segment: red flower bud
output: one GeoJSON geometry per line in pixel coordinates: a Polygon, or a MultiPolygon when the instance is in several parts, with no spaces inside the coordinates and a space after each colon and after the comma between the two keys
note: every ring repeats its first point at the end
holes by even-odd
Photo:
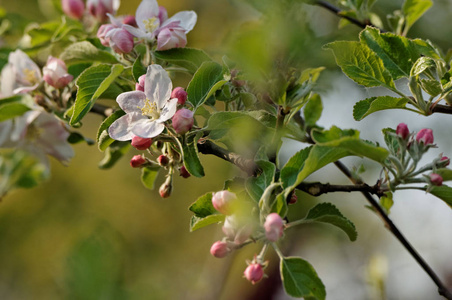
{"type": "Polygon", "coordinates": [[[180,173],[180,176],[184,177],[182,178],[187,178],[191,176],[191,175],[188,171],[185,166],[183,166],[179,169],[180,173]]]}
{"type": "Polygon", "coordinates": [[[435,186],[440,186],[442,185],[443,179],[440,175],[435,173],[432,173],[429,175],[430,183],[435,186]]]}
{"type": "Polygon", "coordinates": [[[161,185],[159,189],[159,193],[162,198],[168,198],[171,194],[172,190],[172,186],[171,181],[167,181],[169,180],[166,181],[161,185]]]}
{"type": "Polygon", "coordinates": [[[131,145],[138,150],[144,150],[148,149],[151,145],[153,141],[151,138],[144,138],[137,136],[135,136],[132,138],[131,145]]]}
{"type": "Polygon", "coordinates": [[[450,159],[446,156],[442,156],[440,160],[441,167],[445,167],[449,165],[450,163],[450,159]]]}
{"type": "Polygon", "coordinates": [[[404,123],[399,123],[396,130],[396,134],[403,139],[406,139],[409,135],[409,130],[406,124],[404,123]]]}
{"type": "Polygon", "coordinates": [[[141,166],[145,163],[146,163],[146,159],[142,156],[140,155],[136,155],[131,159],[130,164],[133,168],[137,168],[141,166]]]}
{"type": "Polygon", "coordinates": [[[287,204],[295,204],[297,202],[298,198],[296,194],[294,193],[296,192],[293,192],[290,199],[289,198],[289,203],[287,204]]]}
{"type": "Polygon", "coordinates": [[[81,19],[83,15],[85,9],[84,2],[81,0],[62,0],[61,3],[63,11],[66,15],[74,19],[81,19]]]}
{"type": "Polygon", "coordinates": [[[284,228],[284,223],[281,217],[276,213],[270,213],[266,218],[266,220],[264,224],[265,233],[267,240],[272,241],[270,242],[275,242],[282,236],[284,228]]]}
{"type": "Polygon", "coordinates": [[[192,127],[194,122],[194,118],[193,117],[194,113],[188,109],[182,108],[176,112],[172,119],[172,123],[173,127],[178,134],[184,134],[189,131],[192,127]]]}
{"type": "Polygon", "coordinates": [[[157,159],[157,160],[160,165],[160,166],[164,167],[168,165],[169,161],[169,160],[168,156],[164,155],[160,155],[157,159]]]}
{"type": "Polygon", "coordinates": [[[251,263],[246,269],[244,272],[244,274],[245,278],[249,281],[254,285],[254,284],[262,279],[264,275],[264,272],[262,267],[261,264],[257,263],[251,263]]]}
{"type": "Polygon", "coordinates": [[[171,98],[177,98],[178,100],[178,104],[180,105],[184,105],[187,99],[187,92],[181,87],[177,87],[172,91],[171,96],[171,98]]]}
{"type": "Polygon", "coordinates": [[[424,145],[428,145],[433,143],[434,139],[432,130],[431,129],[427,129],[423,128],[425,129],[421,129],[416,136],[416,141],[419,143],[423,143],[424,145]]]}
{"type": "Polygon", "coordinates": [[[211,247],[210,252],[214,257],[218,258],[222,258],[228,255],[231,251],[231,249],[229,248],[227,243],[222,241],[216,241],[211,247]]]}

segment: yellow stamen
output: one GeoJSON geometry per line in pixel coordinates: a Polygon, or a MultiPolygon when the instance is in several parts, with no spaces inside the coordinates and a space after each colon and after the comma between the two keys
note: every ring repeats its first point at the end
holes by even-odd
{"type": "Polygon", "coordinates": [[[145,104],[142,108],[140,108],[142,112],[142,116],[143,115],[147,116],[152,119],[157,119],[160,117],[160,113],[158,112],[157,105],[155,102],[152,102],[148,99],[146,99],[145,104]]]}
{"type": "Polygon", "coordinates": [[[147,32],[151,32],[155,31],[158,27],[157,23],[156,25],[157,18],[155,17],[150,18],[142,21],[144,22],[145,28],[147,32]]]}
{"type": "Polygon", "coordinates": [[[25,137],[27,140],[34,141],[38,139],[42,133],[43,129],[41,128],[39,128],[32,124],[29,124],[27,128],[26,135],[25,137]]]}
{"type": "Polygon", "coordinates": [[[32,84],[38,83],[38,78],[37,80],[36,72],[30,69],[23,69],[24,76],[27,81],[31,84],[34,85],[32,84]]]}

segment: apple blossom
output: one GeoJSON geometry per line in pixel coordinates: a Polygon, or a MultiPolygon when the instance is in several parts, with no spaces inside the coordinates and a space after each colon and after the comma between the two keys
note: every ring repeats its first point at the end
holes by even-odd
{"type": "Polygon", "coordinates": [[[264,271],[261,264],[255,262],[251,262],[253,263],[250,263],[244,272],[244,274],[245,278],[249,281],[254,285],[254,284],[262,279],[264,275],[264,271]]]}
{"type": "Polygon", "coordinates": [[[182,108],[175,113],[172,119],[172,123],[173,127],[178,134],[184,134],[188,132],[192,127],[194,122],[194,117],[193,119],[194,112],[188,109],[182,108]]]}
{"type": "Polygon", "coordinates": [[[227,190],[225,190],[214,193],[212,197],[212,204],[216,210],[225,215],[229,215],[232,213],[233,205],[237,200],[235,193],[233,193],[227,190]]]}
{"type": "Polygon", "coordinates": [[[266,220],[264,224],[265,234],[267,239],[271,242],[275,242],[282,236],[284,227],[284,223],[281,217],[276,213],[270,213],[266,218],[266,220]]]}
{"type": "Polygon", "coordinates": [[[84,13],[85,7],[84,2],[81,0],[62,0],[61,3],[63,12],[68,16],[74,19],[81,19],[84,13]]]}
{"type": "MultiPolygon", "coordinates": [[[[138,79],[138,84],[137,82],[135,86],[137,91],[141,91],[144,92],[144,88],[145,80],[146,75],[141,75],[138,79]]],[[[177,97],[173,97],[171,94],[171,98],[175,98],[177,97]]]]}
{"type": "Polygon", "coordinates": [[[404,123],[399,123],[396,130],[396,134],[403,139],[406,139],[409,135],[409,130],[406,124],[404,123]]]}
{"type": "Polygon", "coordinates": [[[151,145],[153,141],[152,139],[148,138],[142,138],[138,136],[135,136],[132,138],[131,145],[138,150],[144,150],[148,149],[151,145]]]}
{"type": "Polygon", "coordinates": [[[434,139],[432,130],[424,128],[419,131],[416,136],[416,141],[419,143],[423,143],[424,145],[428,145],[433,143],[434,139]]]}
{"type": "Polygon", "coordinates": [[[136,91],[126,92],[119,95],[116,100],[121,108],[127,113],[112,123],[108,130],[110,137],[116,140],[123,141],[129,140],[136,136],[144,138],[152,138],[160,134],[165,128],[164,122],[168,120],[175,114],[177,105],[177,99],[170,99],[172,87],[172,83],[166,71],[159,65],[154,64],[148,67],[145,79],[145,91],[136,91]]]}
{"type": "Polygon", "coordinates": [[[88,0],[86,4],[88,10],[92,16],[96,18],[99,22],[105,22],[108,18],[107,14],[109,13],[111,14],[115,14],[118,9],[120,5],[120,0],[88,0]]]}
{"type": "Polygon", "coordinates": [[[219,258],[223,258],[227,256],[231,251],[231,250],[228,246],[228,242],[218,241],[211,246],[210,252],[214,257],[219,258]]]}
{"type": "Polygon", "coordinates": [[[175,48],[182,48],[186,46],[187,40],[185,31],[182,27],[178,26],[169,26],[159,30],[157,37],[157,50],[161,51],[163,50],[167,50],[175,48]]]}
{"type": "Polygon", "coordinates": [[[134,46],[133,36],[126,30],[122,28],[115,28],[108,30],[108,31],[105,36],[105,40],[109,42],[109,46],[117,53],[123,54],[124,53],[128,53],[132,51],[134,46]]]}
{"type": "Polygon", "coordinates": [[[104,24],[100,26],[97,32],[97,36],[103,46],[108,47],[110,46],[109,38],[107,38],[107,33],[111,30],[117,28],[115,25],[111,24],[104,24]]]}
{"type": "Polygon", "coordinates": [[[224,224],[222,228],[223,232],[229,240],[233,241],[235,244],[239,245],[245,242],[249,238],[253,231],[253,224],[249,222],[249,219],[245,216],[241,216],[234,214],[226,217],[224,224]]]}
{"type": "Polygon", "coordinates": [[[66,86],[73,80],[73,76],[68,73],[66,65],[63,60],[50,56],[49,57],[46,65],[43,69],[43,78],[45,82],[54,87],[58,89],[62,88],[66,86]]]}

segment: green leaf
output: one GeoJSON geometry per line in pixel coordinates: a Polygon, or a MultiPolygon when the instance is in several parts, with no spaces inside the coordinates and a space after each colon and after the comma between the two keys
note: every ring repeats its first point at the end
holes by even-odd
{"type": "Polygon", "coordinates": [[[299,151],[291,157],[281,170],[280,175],[281,180],[283,183],[283,187],[286,188],[293,185],[296,182],[298,174],[303,168],[305,162],[308,157],[311,150],[312,150],[312,146],[303,149],[299,151]]]}
{"type": "Polygon", "coordinates": [[[280,264],[280,273],[284,288],[287,294],[293,297],[322,300],[326,298],[326,294],[325,287],[312,266],[306,261],[298,257],[286,257],[281,259],[280,264]]]}
{"type": "Polygon", "coordinates": [[[210,215],[204,218],[201,218],[196,216],[192,216],[190,222],[190,231],[192,232],[199,229],[207,226],[213,224],[219,223],[224,221],[225,217],[224,215],[220,214],[213,214],[215,215],[210,215]]]}
{"type": "Polygon", "coordinates": [[[135,82],[138,82],[139,77],[145,74],[146,74],[147,69],[146,68],[142,63],[141,59],[141,55],[139,55],[135,61],[132,67],[132,72],[135,82]]]}
{"type": "Polygon", "coordinates": [[[361,43],[365,44],[381,58],[385,67],[390,73],[394,80],[404,77],[408,77],[410,75],[410,71],[413,65],[420,56],[416,48],[409,39],[401,36],[390,33],[386,33],[380,34],[378,29],[372,27],[368,27],[360,33],[360,39],[361,43]]]}
{"type": "Polygon", "coordinates": [[[353,116],[356,121],[360,121],[361,120],[372,113],[383,110],[390,109],[405,109],[408,100],[404,98],[397,98],[389,96],[379,96],[377,97],[371,97],[360,101],[356,103],[353,109],[353,116]]]}
{"type": "Polygon", "coordinates": [[[400,144],[399,139],[396,134],[396,130],[395,130],[391,128],[383,128],[382,131],[384,135],[384,140],[388,148],[392,154],[398,154],[401,147],[400,144]]]}
{"type": "Polygon", "coordinates": [[[115,141],[107,148],[105,154],[104,158],[100,161],[98,167],[101,169],[108,169],[114,166],[117,161],[126,153],[127,153],[130,148],[130,142],[125,142],[115,141]]]}
{"type": "Polygon", "coordinates": [[[125,112],[121,110],[118,110],[104,120],[101,124],[98,130],[97,137],[97,141],[99,150],[104,152],[106,148],[115,141],[114,139],[110,138],[109,134],[108,133],[108,129],[114,121],[118,119],[122,116],[125,115],[125,112]]]}
{"type": "Polygon", "coordinates": [[[256,177],[249,177],[246,181],[246,189],[251,198],[257,202],[259,201],[262,195],[265,190],[273,181],[275,174],[276,170],[276,166],[272,163],[268,161],[260,160],[255,163],[263,170],[262,174],[256,177]]]}
{"type": "Polygon", "coordinates": [[[439,198],[445,202],[448,206],[452,208],[452,188],[448,186],[444,185],[440,186],[435,186],[430,189],[429,192],[430,193],[435,196],[439,198]]]}
{"type": "Polygon", "coordinates": [[[203,167],[199,159],[197,144],[198,141],[202,135],[202,132],[198,132],[197,134],[193,134],[186,137],[185,143],[182,144],[182,152],[184,164],[188,172],[192,175],[197,177],[201,177],[205,176],[203,167]]]}
{"type": "Polygon", "coordinates": [[[196,49],[188,48],[175,48],[170,50],[160,51],[155,51],[154,54],[156,58],[163,60],[170,63],[184,68],[188,70],[193,75],[203,63],[207,61],[211,61],[211,59],[204,51],[196,49]]]}
{"type": "Polygon", "coordinates": [[[431,68],[436,68],[436,65],[435,60],[429,57],[424,57],[424,56],[417,59],[417,60],[410,71],[410,76],[417,76],[424,72],[426,69],[431,68]]]}
{"type": "Polygon", "coordinates": [[[447,168],[440,168],[442,169],[437,169],[436,172],[438,174],[443,178],[443,181],[451,181],[452,179],[452,170],[447,168]]]}
{"type": "Polygon", "coordinates": [[[18,102],[12,102],[0,106],[0,122],[2,122],[9,119],[20,116],[27,112],[27,111],[31,110],[30,107],[22,103],[18,102]]]}
{"type": "Polygon", "coordinates": [[[305,121],[307,126],[312,126],[316,124],[316,123],[320,118],[323,108],[322,102],[320,97],[318,94],[314,94],[309,100],[304,109],[304,113],[305,121]]]}
{"type": "Polygon", "coordinates": [[[434,97],[435,97],[441,93],[442,91],[441,83],[436,80],[432,79],[420,79],[420,82],[422,89],[430,95],[434,97]]]}
{"type": "Polygon", "coordinates": [[[390,210],[394,203],[393,196],[394,195],[390,192],[387,192],[385,195],[380,198],[380,206],[385,210],[388,215],[390,214],[390,210]]]}
{"type": "Polygon", "coordinates": [[[395,89],[393,79],[389,71],[384,66],[382,59],[380,58],[371,50],[365,45],[359,42],[345,41],[337,41],[324,46],[325,49],[331,49],[335,55],[336,61],[346,75],[357,83],[364,86],[368,87],[383,86],[391,89],[395,89]]]}
{"type": "Polygon", "coordinates": [[[433,1],[429,0],[405,0],[405,1],[402,7],[402,11],[405,16],[406,21],[404,31],[404,35],[406,35],[409,29],[433,4],[433,1]]]}
{"type": "Polygon", "coordinates": [[[81,134],[77,132],[70,132],[70,134],[67,140],[70,144],[76,144],[81,142],[85,142],[89,145],[94,145],[94,141],[92,139],[85,137],[81,134]]]}
{"type": "Polygon", "coordinates": [[[70,122],[71,125],[78,123],[90,110],[93,106],[95,102],[108,88],[121,73],[125,68],[121,65],[116,65],[100,64],[86,69],[79,77],[76,82],[78,89],[73,112],[70,122]]]}
{"type": "Polygon", "coordinates": [[[355,241],[357,237],[357,232],[355,227],[353,223],[342,215],[340,211],[331,203],[320,203],[310,210],[304,220],[309,221],[317,222],[326,223],[333,225],[340,228],[347,234],[351,241],[355,241]]]}
{"type": "Polygon", "coordinates": [[[226,82],[223,78],[223,71],[222,66],[215,62],[204,62],[194,75],[187,88],[188,100],[194,107],[194,111],[200,106],[218,89],[226,82]]]}
{"type": "Polygon", "coordinates": [[[212,201],[213,193],[209,192],[200,197],[193,203],[190,205],[189,210],[194,213],[196,217],[204,218],[213,214],[218,214],[217,210],[213,207],[212,201]]]}
{"type": "Polygon", "coordinates": [[[141,181],[143,185],[147,188],[151,190],[153,190],[155,185],[155,181],[158,175],[160,168],[158,167],[151,168],[147,167],[145,167],[141,169],[141,181]]]}
{"type": "Polygon", "coordinates": [[[69,66],[74,64],[95,62],[115,64],[119,62],[115,57],[115,56],[106,51],[101,50],[95,47],[94,45],[87,41],[83,41],[76,43],[72,44],[68,47],[61,53],[60,58],[69,66]]]}
{"type": "Polygon", "coordinates": [[[279,214],[281,217],[285,217],[286,216],[288,211],[288,207],[286,199],[291,192],[291,190],[287,189],[287,191],[283,191],[283,192],[277,195],[275,201],[274,201],[272,206],[271,211],[272,212],[279,214]]]}

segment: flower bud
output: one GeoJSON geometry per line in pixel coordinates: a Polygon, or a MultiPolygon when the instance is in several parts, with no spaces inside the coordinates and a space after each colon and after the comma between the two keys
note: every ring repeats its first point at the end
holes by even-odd
{"type": "Polygon", "coordinates": [[[434,139],[432,130],[430,129],[426,129],[424,128],[419,131],[416,136],[416,141],[419,143],[423,143],[424,145],[428,145],[433,143],[434,139]]]}
{"type": "Polygon", "coordinates": [[[72,75],[68,74],[66,65],[65,65],[64,61],[54,57],[50,56],[49,57],[46,65],[43,69],[43,78],[45,82],[54,87],[58,89],[64,87],[68,85],[68,83],[72,81],[73,77],[72,75]]]}
{"type": "Polygon", "coordinates": [[[188,109],[182,108],[176,112],[172,119],[172,123],[173,127],[178,134],[184,134],[190,130],[192,128],[194,121],[193,117],[194,113],[188,109]]]}
{"type": "Polygon", "coordinates": [[[186,46],[187,42],[185,31],[182,27],[177,26],[175,27],[166,27],[162,29],[158,32],[157,39],[157,50],[161,51],[162,50],[167,50],[175,48],[182,48],[186,46]]]}
{"type": "Polygon", "coordinates": [[[438,167],[439,167],[443,168],[448,166],[450,163],[450,159],[446,156],[442,156],[438,163],[438,167]]]}
{"type": "Polygon", "coordinates": [[[68,16],[74,19],[81,19],[83,15],[85,9],[84,2],[81,0],[62,0],[61,3],[63,12],[68,16]]]}
{"type": "Polygon", "coordinates": [[[169,160],[168,156],[164,155],[160,155],[157,159],[158,162],[160,166],[164,167],[168,165],[169,164],[169,160]]]}
{"type": "Polygon", "coordinates": [[[99,22],[104,22],[109,19],[108,18],[107,13],[109,13],[113,15],[115,15],[116,11],[119,7],[119,0],[88,0],[87,2],[87,6],[88,10],[92,16],[96,18],[99,22]]]}
{"type": "Polygon", "coordinates": [[[180,173],[180,176],[184,177],[182,178],[187,178],[191,176],[191,175],[188,171],[185,166],[183,166],[179,169],[180,173]]]}
{"type": "Polygon", "coordinates": [[[181,87],[177,87],[172,91],[171,96],[171,98],[177,98],[178,100],[178,104],[180,105],[184,105],[187,99],[187,95],[188,95],[186,91],[181,87]]]}
{"type": "Polygon", "coordinates": [[[160,25],[164,23],[168,18],[168,14],[166,8],[162,6],[159,6],[159,9],[158,18],[160,22],[160,25]]]}
{"type": "Polygon", "coordinates": [[[141,91],[144,92],[145,79],[146,75],[144,74],[139,77],[138,82],[135,86],[137,91],[141,91]]]}
{"type": "Polygon", "coordinates": [[[131,167],[136,168],[138,168],[142,166],[142,165],[146,163],[146,159],[142,156],[140,155],[137,155],[133,156],[130,162],[131,167]]]}
{"type": "Polygon", "coordinates": [[[231,249],[229,248],[227,243],[222,241],[216,241],[211,247],[210,252],[214,257],[218,258],[222,258],[228,255],[231,251],[231,249]]]}
{"type": "Polygon", "coordinates": [[[109,46],[117,53],[122,54],[131,52],[133,50],[134,44],[133,35],[131,34],[126,30],[122,28],[116,28],[107,32],[107,33],[105,37],[109,40],[109,46]]]}
{"type": "Polygon", "coordinates": [[[97,36],[99,39],[102,45],[106,47],[110,47],[108,46],[110,45],[109,38],[106,38],[107,33],[111,30],[116,28],[114,25],[110,24],[104,24],[100,26],[97,32],[97,36]]]}
{"type": "Polygon", "coordinates": [[[282,236],[283,232],[284,223],[281,217],[276,213],[270,213],[266,218],[266,220],[264,224],[265,234],[267,239],[271,242],[275,242],[282,236]]]}
{"type": "Polygon", "coordinates": [[[244,274],[245,278],[249,281],[254,285],[254,284],[262,279],[264,275],[264,271],[261,265],[262,264],[256,263],[250,263],[244,272],[244,274]]]}
{"type": "Polygon", "coordinates": [[[429,176],[430,183],[435,186],[441,186],[443,181],[442,175],[441,177],[440,175],[435,173],[431,173],[429,176]]]}
{"type": "Polygon", "coordinates": [[[298,198],[296,194],[294,193],[296,192],[293,192],[290,199],[289,200],[288,204],[295,204],[297,202],[298,198]]]}
{"type": "Polygon", "coordinates": [[[144,150],[148,149],[151,145],[153,141],[151,138],[144,138],[137,136],[135,136],[132,138],[131,145],[138,150],[144,150]]]}
{"type": "Polygon", "coordinates": [[[222,190],[224,191],[217,192],[213,194],[212,199],[212,204],[216,210],[225,215],[229,215],[233,212],[231,212],[233,204],[237,199],[236,195],[233,193],[226,190],[222,190]]]}
{"type": "Polygon", "coordinates": [[[409,130],[406,124],[405,123],[401,123],[397,125],[396,134],[401,138],[406,140],[409,135],[409,130]]]}
{"type": "Polygon", "coordinates": [[[159,189],[159,193],[162,198],[167,198],[171,195],[172,189],[172,183],[171,176],[168,176],[165,182],[161,185],[159,189]]]}

